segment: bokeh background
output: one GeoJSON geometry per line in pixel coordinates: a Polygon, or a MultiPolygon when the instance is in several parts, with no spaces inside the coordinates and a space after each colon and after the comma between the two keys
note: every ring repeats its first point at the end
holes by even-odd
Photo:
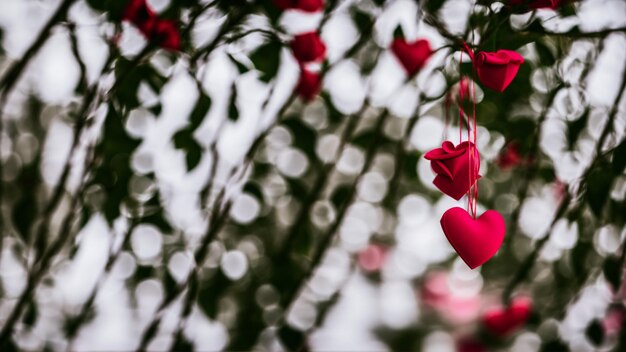
{"type": "Polygon", "coordinates": [[[506,1],[327,1],[322,12],[278,11],[271,1],[147,0],[157,15],[175,20],[182,40],[179,52],[152,46],[137,28],[119,16],[127,1],[0,0],[0,60],[1,88],[2,229],[0,323],[3,327],[3,350],[96,351],[160,350],[467,351],[596,351],[625,350],[622,275],[626,212],[626,97],[626,2],[622,0],[588,0],[566,3],[557,9],[511,10],[506,1]],[[507,232],[501,251],[484,266],[471,271],[458,257],[441,231],[439,220],[446,209],[467,204],[442,195],[432,184],[434,174],[423,153],[440,146],[446,136],[457,143],[460,73],[471,79],[471,64],[466,55],[461,64],[461,39],[477,50],[514,49],[526,58],[510,88],[500,94],[476,84],[477,145],[482,157],[478,212],[494,208],[507,219],[507,232]],[[294,34],[318,30],[327,48],[326,59],[312,68],[323,76],[322,93],[308,103],[293,94],[300,70],[288,44],[294,34]],[[527,297],[532,303],[532,316],[507,337],[490,334],[481,323],[486,311],[506,304],[511,297],[527,297]],[[426,38],[435,52],[418,75],[409,79],[389,47],[399,28],[407,40],[426,38]],[[7,84],[16,64],[26,63],[12,84],[7,84]]]}

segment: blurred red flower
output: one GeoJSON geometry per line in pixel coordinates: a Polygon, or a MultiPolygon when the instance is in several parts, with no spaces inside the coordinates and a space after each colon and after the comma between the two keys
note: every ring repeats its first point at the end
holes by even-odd
{"type": "Polygon", "coordinates": [[[124,11],[122,19],[130,22],[136,26],[148,40],[165,49],[175,51],[180,49],[180,36],[175,21],[166,19],[160,19],[149,6],[145,0],[130,0],[124,11]]]}
{"type": "Polygon", "coordinates": [[[316,12],[322,10],[324,7],[324,0],[272,0],[275,6],[282,10],[286,10],[291,9],[300,10],[306,12],[316,12]]]}
{"type": "Polygon", "coordinates": [[[552,9],[556,9],[568,2],[567,0],[510,0],[510,4],[514,6],[526,5],[529,9],[543,9],[547,8],[552,9]]]}
{"type": "Polygon", "coordinates": [[[176,23],[173,20],[157,19],[150,33],[150,39],[155,43],[161,47],[168,50],[176,51],[180,49],[180,37],[176,23]]]}
{"type": "Polygon", "coordinates": [[[295,36],[291,43],[291,47],[294,55],[299,63],[304,63],[320,61],[325,58],[326,50],[326,46],[316,32],[309,32],[301,34],[295,36]]]}
{"type": "Polygon", "coordinates": [[[495,307],[485,312],[482,318],[482,323],[487,330],[494,335],[500,337],[506,337],[513,333],[525,325],[531,314],[532,310],[532,301],[527,297],[516,297],[508,307],[495,307]]]}
{"type": "Polygon", "coordinates": [[[516,142],[512,142],[505,146],[503,150],[496,160],[496,164],[503,170],[507,170],[519,165],[524,161],[519,151],[519,147],[516,142]]]}
{"type": "Polygon", "coordinates": [[[301,71],[299,81],[296,87],[297,94],[301,97],[303,101],[308,102],[312,101],[319,93],[321,89],[322,82],[321,77],[319,73],[310,71],[303,67],[301,67],[301,71]]]}
{"type": "Polygon", "coordinates": [[[144,35],[148,36],[153,26],[154,22],[157,18],[156,14],[152,10],[147,4],[146,0],[129,0],[129,1],[124,11],[122,19],[130,22],[136,26],[144,35]]]}

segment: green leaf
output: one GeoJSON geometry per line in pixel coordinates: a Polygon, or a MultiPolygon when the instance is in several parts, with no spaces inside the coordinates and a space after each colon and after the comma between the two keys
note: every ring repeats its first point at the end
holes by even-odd
{"type": "Polygon", "coordinates": [[[32,327],[36,323],[39,312],[38,311],[37,305],[34,301],[30,301],[27,306],[27,308],[22,319],[22,322],[26,325],[32,327]]]}
{"type": "Polygon", "coordinates": [[[315,146],[317,141],[317,132],[308,125],[304,123],[301,119],[295,117],[289,118],[284,121],[283,125],[289,129],[294,137],[294,143],[297,148],[301,150],[312,160],[316,158],[315,150],[315,146]]]}
{"type": "Polygon", "coordinates": [[[445,2],[445,0],[429,0],[424,2],[424,6],[425,6],[427,12],[434,14],[442,7],[445,2]]]}
{"type": "Polygon", "coordinates": [[[261,72],[261,76],[260,79],[265,82],[269,82],[275,77],[278,72],[280,59],[281,45],[278,41],[273,40],[262,45],[251,54],[250,58],[257,70],[261,72]]]}
{"type": "Polygon", "coordinates": [[[540,64],[544,66],[553,66],[556,61],[556,60],[555,56],[550,48],[542,41],[540,40],[535,42],[535,46],[539,59],[540,64]]]}
{"type": "Polygon", "coordinates": [[[596,346],[600,346],[603,341],[605,336],[603,327],[600,321],[594,319],[587,328],[585,334],[590,341],[596,346]]]}
{"type": "Polygon", "coordinates": [[[230,54],[227,54],[228,57],[232,63],[236,66],[239,73],[239,74],[243,74],[249,71],[249,68],[245,65],[243,64],[235,58],[230,54]]]}
{"type": "Polygon", "coordinates": [[[626,138],[617,146],[613,152],[612,161],[612,167],[614,175],[620,175],[624,173],[626,166],[626,138]]]}
{"type": "Polygon", "coordinates": [[[189,123],[189,128],[194,131],[200,126],[204,119],[207,115],[212,105],[212,101],[210,97],[202,92],[200,92],[200,95],[193,110],[190,115],[189,119],[190,125],[189,123]]]}
{"type": "Polygon", "coordinates": [[[263,194],[263,190],[260,184],[256,182],[251,180],[246,183],[243,189],[244,192],[252,195],[259,200],[260,203],[263,203],[264,198],[263,194]]]}
{"type": "Polygon", "coordinates": [[[292,351],[300,351],[305,342],[305,336],[302,331],[296,330],[287,325],[283,325],[278,331],[278,335],[282,343],[283,343],[287,350],[292,351]]]}
{"type": "Polygon", "coordinates": [[[229,286],[230,280],[225,276],[221,270],[216,270],[214,274],[209,279],[201,280],[197,297],[198,305],[203,312],[211,319],[216,319],[219,307],[220,297],[229,286]]]}
{"type": "Polygon", "coordinates": [[[30,232],[31,226],[35,220],[37,215],[38,203],[34,194],[33,191],[26,190],[27,193],[15,204],[12,210],[12,220],[18,234],[25,243],[30,242],[30,232]]]}
{"type": "Polygon", "coordinates": [[[332,194],[331,198],[331,202],[332,202],[336,209],[340,209],[349,201],[350,191],[350,186],[346,185],[342,185],[338,187],[337,187],[332,194]]]}
{"type": "Polygon", "coordinates": [[[230,98],[228,110],[228,119],[236,122],[239,118],[239,111],[236,104],[237,100],[237,95],[236,86],[237,85],[233,84],[231,89],[232,91],[230,98]]]}
{"type": "Polygon", "coordinates": [[[373,19],[370,16],[370,15],[363,11],[358,10],[360,9],[355,9],[352,14],[352,18],[357,28],[361,34],[369,32],[370,29],[373,23],[373,19]]]}
{"type": "Polygon", "coordinates": [[[578,119],[571,121],[567,121],[567,138],[569,150],[574,150],[574,148],[582,131],[586,128],[589,115],[590,109],[587,108],[583,115],[578,119]]]}
{"type": "Polygon", "coordinates": [[[591,171],[587,179],[587,184],[586,199],[591,209],[596,216],[599,218],[605,205],[607,202],[614,176],[610,172],[606,172],[606,167],[597,167],[592,171],[591,171]]]}
{"type": "Polygon", "coordinates": [[[193,131],[188,128],[186,128],[175,133],[173,137],[174,145],[176,149],[181,149],[185,152],[186,156],[186,164],[188,172],[194,169],[199,163],[201,159],[202,155],[202,148],[193,136],[193,131]]]}
{"type": "Polygon", "coordinates": [[[302,179],[294,178],[286,178],[286,180],[288,184],[290,189],[291,195],[298,199],[302,201],[306,200],[308,195],[308,191],[307,187],[302,179]]]}
{"type": "Polygon", "coordinates": [[[103,205],[103,212],[110,225],[120,214],[120,208],[125,199],[129,198],[128,184],[134,173],[131,168],[130,163],[131,156],[140,143],[140,141],[132,138],[126,133],[122,116],[116,111],[112,105],[109,105],[109,109],[104,122],[102,139],[96,148],[96,153],[99,157],[99,162],[94,172],[94,177],[91,183],[101,185],[106,191],[106,198],[103,205]]]}
{"type": "Polygon", "coordinates": [[[542,343],[540,350],[540,352],[569,352],[570,350],[566,344],[559,340],[553,340],[542,343]]]}
{"type": "Polygon", "coordinates": [[[612,285],[614,290],[618,290],[621,285],[621,281],[623,270],[621,263],[618,257],[610,256],[605,259],[603,266],[603,273],[607,281],[612,285]]]}
{"type": "Polygon", "coordinates": [[[393,33],[393,38],[396,39],[404,39],[405,37],[404,32],[401,25],[398,25],[395,29],[393,33]]]}

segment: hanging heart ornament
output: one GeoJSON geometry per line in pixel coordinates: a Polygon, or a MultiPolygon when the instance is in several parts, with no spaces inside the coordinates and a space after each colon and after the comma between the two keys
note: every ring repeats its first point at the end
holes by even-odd
{"type": "Polygon", "coordinates": [[[459,207],[455,207],[446,211],[443,215],[440,221],[444,234],[454,249],[465,263],[472,269],[473,269],[483,264],[491,258],[499,249],[503,241],[506,229],[505,222],[501,215],[496,211],[492,210],[488,210],[476,219],[469,214],[466,210],[459,207]]]}

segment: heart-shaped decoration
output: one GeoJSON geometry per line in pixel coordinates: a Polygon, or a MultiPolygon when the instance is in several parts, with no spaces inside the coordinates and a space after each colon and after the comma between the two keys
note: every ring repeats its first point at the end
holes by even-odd
{"type": "Polygon", "coordinates": [[[515,51],[507,50],[499,50],[496,52],[480,52],[475,55],[475,65],[478,76],[483,85],[493,90],[500,92],[504,91],[516,76],[520,66],[524,61],[523,57],[515,51]]]}
{"type": "Polygon", "coordinates": [[[326,46],[316,32],[309,32],[301,34],[295,36],[291,43],[291,48],[295,57],[299,63],[304,63],[320,61],[325,57],[326,51],[326,46]]]}
{"type": "Polygon", "coordinates": [[[437,174],[433,182],[436,187],[444,193],[457,200],[467,193],[480,176],[478,175],[480,166],[480,156],[478,151],[471,142],[463,142],[455,147],[453,143],[449,141],[444,141],[441,148],[434,149],[426,153],[424,157],[431,162],[432,169],[437,174]],[[470,149],[472,154],[470,159],[470,149]]]}
{"type": "Polygon", "coordinates": [[[498,212],[494,210],[489,210],[485,212],[479,217],[475,219],[465,210],[459,207],[455,207],[446,211],[443,215],[440,221],[444,234],[454,249],[465,263],[472,269],[473,269],[483,264],[487,261],[497,252],[501,245],[504,238],[506,228],[504,220],[498,212]]]}
{"type": "Polygon", "coordinates": [[[300,76],[299,81],[296,87],[296,91],[301,98],[305,102],[309,102],[313,100],[321,90],[322,81],[320,76],[318,73],[310,71],[303,67],[301,67],[301,72],[300,76]]]}
{"type": "Polygon", "coordinates": [[[408,75],[412,76],[420,70],[426,63],[429,58],[432,54],[432,50],[428,41],[424,39],[420,39],[410,43],[401,38],[397,38],[393,42],[391,46],[392,51],[406,71],[408,75]]]}
{"type": "Polygon", "coordinates": [[[316,12],[322,10],[324,7],[324,0],[272,0],[275,6],[282,10],[286,10],[290,9],[299,10],[305,12],[316,12]]]}
{"type": "Polygon", "coordinates": [[[485,328],[491,333],[499,337],[505,337],[516,331],[525,325],[531,314],[532,308],[532,303],[530,299],[526,297],[519,297],[514,299],[508,307],[499,307],[488,310],[482,317],[482,322],[485,328]]]}

